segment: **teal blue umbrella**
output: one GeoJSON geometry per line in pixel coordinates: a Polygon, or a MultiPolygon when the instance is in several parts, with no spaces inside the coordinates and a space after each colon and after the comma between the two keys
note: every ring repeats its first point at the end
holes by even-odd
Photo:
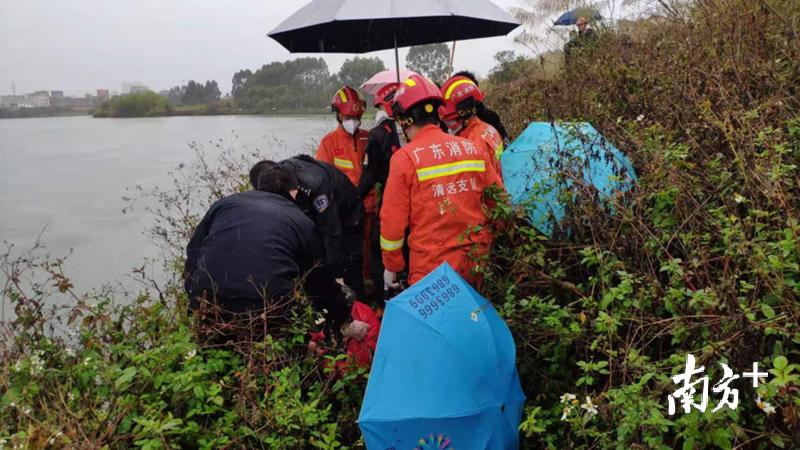
{"type": "Polygon", "coordinates": [[[520,385],[515,363],[515,345],[509,329],[489,302],[483,298],[447,264],[443,264],[427,276],[387,303],[367,388],[358,421],[368,450],[512,450],[518,448],[518,430],[525,398],[520,385]]]}
{"type": "Polygon", "coordinates": [[[514,204],[526,207],[533,225],[551,238],[557,230],[563,230],[569,206],[578,190],[587,191],[597,201],[604,203],[619,192],[626,192],[633,188],[636,178],[632,164],[625,154],[608,141],[588,123],[566,123],[532,122],[501,156],[504,182],[514,204]]]}

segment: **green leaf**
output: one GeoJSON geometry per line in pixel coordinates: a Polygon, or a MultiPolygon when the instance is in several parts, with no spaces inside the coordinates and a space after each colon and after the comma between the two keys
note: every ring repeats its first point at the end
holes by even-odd
{"type": "Polygon", "coordinates": [[[765,303],[762,303],[761,308],[761,310],[764,315],[767,319],[771,319],[775,317],[775,312],[771,306],[765,303]]]}
{"type": "Polygon", "coordinates": [[[788,361],[786,357],[781,355],[781,356],[776,357],[773,361],[773,367],[777,369],[781,370],[785,369],[788,365],[788,361]]]}
{"type": "Polygon", "coordinates": [[[785,448],[785,445],[783,441],[780,437],[781,436],[774,435],[770,436],[770,440],[776,447],[781,448],[785,448]]]}
{"type": "Polygon", "coordinates": [[[0,401],[0,407],[4,407],[8,406],[12,402],[19,402],[19,392],[17,389],[12,387],[7,390],[0,401]]]}
{"type": "Polygon", "coordinates": [[[129,367],[123,371],[121,375],[115,380],[115,387],[117,390],[121,390],[130,383],[138,372],[136,367],[129,367]]]}
{"type": "Polygon", "coordinates": [[[682,448],[684,450],[694,450],[694,447],[695,441],[693,437],[688,437],[684,442],[682,448]]]}

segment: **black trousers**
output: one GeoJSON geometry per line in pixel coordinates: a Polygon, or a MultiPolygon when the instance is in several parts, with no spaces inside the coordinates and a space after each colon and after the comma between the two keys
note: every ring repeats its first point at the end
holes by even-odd
{"type": "Polygon", "coordinates": [[[363,244],[364,234],[363,227],[357,227],[344,230],[343,240],[340,258],[340,268],[345,284],[355,291],[357,299],[363,301],[365,298],[365,288],[363,274],[363,244]]]}

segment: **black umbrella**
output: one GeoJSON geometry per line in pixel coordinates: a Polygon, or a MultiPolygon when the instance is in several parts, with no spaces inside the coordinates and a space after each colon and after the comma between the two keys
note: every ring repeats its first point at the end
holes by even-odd
{"type": "Polygon", "coordinates": [[[269,36],[293,53],[363,53],[394,48],[399,80],[399,60],[397,49],[401,47],[505,35],[521,25],[504,10],[488,0],[313,0],[270,32],[269,36]]]}

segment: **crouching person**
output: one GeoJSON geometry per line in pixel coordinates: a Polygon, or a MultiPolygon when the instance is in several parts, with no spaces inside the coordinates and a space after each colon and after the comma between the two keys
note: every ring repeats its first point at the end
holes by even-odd
{"type": "Polygon", "coordinates": [[[356,299],[364,300],[363,255],[364,227],[364,207],[355,187],[345,174],[332,165],[305,155],[300,155],[277,163],[272,161],[261,161],[254,166],[250,173],[251,184],[262,191],[274,193],[290,199],[308,217],[315,223],[324,243],[324,254],[326,263],[334,273],[336,278],[341,278],[346,286],[352,290],[356,299]]]}
{"type": "Polygon", "coordinates": [[[223,343],[238,339],[259,340],[286,321],[296,300],[296,287],[301,286],[315,309],[325,312],[328,336],[339,336],[340,331],[363,339],[359,332],[365,328],[349,321],[350,310],[329,268],[320,262],[324,260],[324,246],[315,231],[314,223],[286,196],[255,190],[231,195],[213,204],[197,227],[187,247],[185,273],[185,287],[190,297],[190,311],[201,314],[203,323],[213,326],[212,341],[223,343]]]}

